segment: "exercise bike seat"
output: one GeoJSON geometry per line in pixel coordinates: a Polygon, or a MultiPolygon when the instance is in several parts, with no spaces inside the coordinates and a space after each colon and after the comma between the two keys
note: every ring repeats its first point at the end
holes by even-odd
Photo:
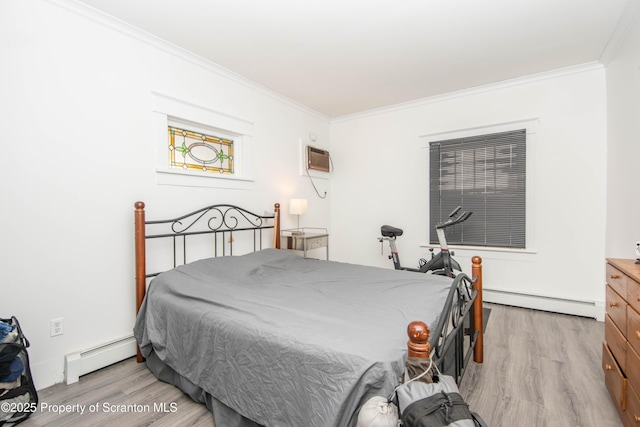
{"type": "Polygon", "coordinates": [[[385,225],[381,226],[381,232],[382,236],[387,237],[395,237],[400,236],[403,234],[403,230],[389,225],[385,225]]]}

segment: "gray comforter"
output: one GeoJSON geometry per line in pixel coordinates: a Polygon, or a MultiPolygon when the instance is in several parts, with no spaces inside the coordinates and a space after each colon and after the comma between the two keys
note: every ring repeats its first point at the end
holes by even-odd
{"type": "Polygon", "coordinates": [[[144,357],[151,354],[186,379],[245,417],[265,426],[354,426],[360,406],[370,397],[376,395],[388,396],[399,382],[406,355],[406,326],[413,320],[422,320],[434,328],[451,284],[451,278],[303,258],[285,251],[267,249],[247,255],[205,259],[163,273],[152,281],[138,316],[134,331],[144,357]]]}

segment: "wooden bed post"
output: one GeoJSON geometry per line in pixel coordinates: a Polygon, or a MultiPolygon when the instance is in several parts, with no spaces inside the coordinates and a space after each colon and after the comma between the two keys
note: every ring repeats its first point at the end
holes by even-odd
{"type": "Polygon", "coordinates": [[[472,277],[478,277],[474,284],[474,288],[478,293],[474,303],[474,322],[475,328],[478,334],[474,350],[474,361],[478,363],[483,363],[483,299],[482,290],[483,286],[482,279],[482,258],[478,256],[474,256],[472,259],[472,277]]]}
{"type": "Polygon", "coordinates": [[[280,205],[279,203],[275,203],[274,208],[274,216],[275,214],[274,223],[274,243],[273,247],[277,249],[281,249],[280,224],[280,205]]]}
{"type": "MultiPolygon", "coordinates": [[[[135,210],[134,216],[135,218],[135,270],[136,292],[136,314],[138,313],[145,295],[146,289],[146,270],[145,221],[145,204],[139,201],[134,204],[135,210]]],[[[140,363],[144,361],[138,345],[137,348],[137,362],[140,363]]]]}
{"type": "Polygon", "coordinates": [[[409,340],[407,343],[408,353],[408,357],[421,358],[430,358],[430,345],[428,341],[430,337],[430,331],[428,325],[421,321],[412,321],[407,328],[407,335],[409,336],[409,340]]]}
{"type": "Polygon", "coordinates": [[[407,344],[407,358],[405,362],[405,370],[408,377],[403,376],[403,382],[414,380],[423,381],[427,383],[433,382],[433,372],[430,372],[431,366],[431,350],[429,342],[430,335],[430,330],[427,324],[421,321],[412,321],[407,328],[407,334],[409,337],[407,344]]]}

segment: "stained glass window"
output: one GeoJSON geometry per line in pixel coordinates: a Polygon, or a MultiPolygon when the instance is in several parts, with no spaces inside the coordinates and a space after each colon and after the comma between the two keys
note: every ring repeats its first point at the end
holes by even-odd
{"type": "Polygon", "coordinates": [[[170,167],[175,168],[181,168],[185,170],[195,170],[205,172],[234,175],[234,141],[230,139],[225,138],[170,126],[168,126],[169,146],[169,157],[170,167]]]}

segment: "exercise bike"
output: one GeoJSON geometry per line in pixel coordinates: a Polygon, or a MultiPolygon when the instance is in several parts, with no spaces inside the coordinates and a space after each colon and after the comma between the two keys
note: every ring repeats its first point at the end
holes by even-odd
{"type": "Polygon", "coordinates": [[[396,270],[403,270],[415,272],[436,274],[451,277],[456,277],[456,272],[461,272],[461,268],[458,262],[451,257],[455,254],[448,249],[445,234],[445,230],[448,228],[466,221],[472,214],[472,212],[460,211],[462,207],[459,206],[451,212],[448,219],[436,225],[435,227],[440,247],[440,252],[436,254],[433,253],[433,248],[428,249],[431,253],[431,257],[428,261],[424,259],[420,259],[418,268],[403,267],[401,265],[397,249],[395,242],[396,238],[403,234],[403,230],[399,228],[388,225],[381,226],[381,232],[382,236],[377,240],[382,244],[384,240],[389,242],[391,253],[388,259],[392,259],[396,270]]]}

